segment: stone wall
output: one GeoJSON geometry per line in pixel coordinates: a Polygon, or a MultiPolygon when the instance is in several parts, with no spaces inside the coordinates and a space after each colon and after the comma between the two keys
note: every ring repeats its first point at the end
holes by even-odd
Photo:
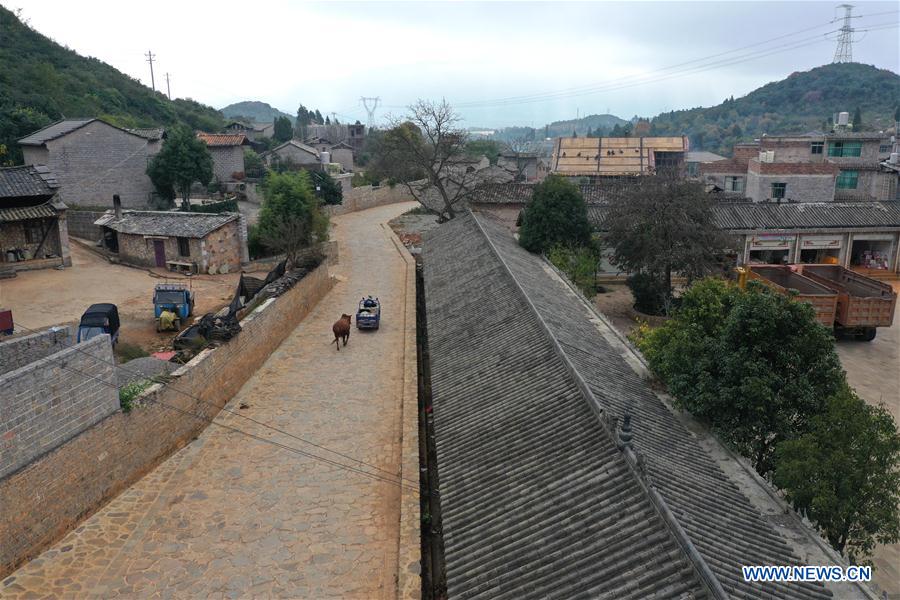
{"type": "MultiPolygon", "coordinates": [[[[109,335],[100,335],[84,343],[63,349],[0,376],[0,480],[42,456],[119,409],[119,402],[114,360],[109,335]]],[[[39,354],[53,346],[58,340],[48,340],[25,342],[33,353],[39,354]]],[[[0,502],[4,508],[4,514],[13,513],[12,507],[26,509],[23,504],[0,502]]],[[[9,342],[21,344],[31,336],[9,342]]],[[[0,537],[5,540],[15,539],[4,534],[0,537]]],[[[30,502],[37,503],[38,498],[32,498],[30,502]]]]}
{"type": "Polygon", "coordinates": [[[123,262],[134,265],[156,267],[154,241],[162,241],[166,260],[176,260],[195,263],[201,272],[207,272],[211,267],[218,273],[227,264],[227,272],[234,272],[240,269],[247,237],[242,228],[242,222],[238,219],[225,224],[202,239],[188,238],[190,255],[186,256],[181,255],[177,237],[158,237],[147,238],[142,235],[122,234],[117,235],[119,247],[118,255],[123,262]]]}
{"type": "Polygon", "coordinates": [[[330,205],[325,207],[329,215],[334,216],[359,211],[378,206],[415,200],[405,186],[398,184],[392,188],[388,186],[375,187],[371,186],[363,186],[352,188],[349,192],[345,191],[343,195],[343,201],[341,205],[330,205]]]}
{"type": "MultiPolygon", "coordinates": [[[[73,333],[68,327],[57,327],[44,331],[10,339],[0,343],[0,375],[5,374],[60,351],[71,345],[74,339],[73,333]]],[[[0,414],[0,419],[4,415],[0,414]]]]}
{"type": "Polygon", "coordinates": [[[95,221],[106,213],[102,211],[74,210],[67,210],[67,221],[69,235],[75,237],[87,240],[96,241],[102,239],[102,231],[100,226],[94,225],[95,221]]]}
{"type": "Polygon", "coordinates": [[[835,179],[833,175],[764,174],[760,175],[751,170],[747,174],[745,195],[754,201],[761,202],[771,198],[771,189],[772,183],[786,183],[786,188],[785,198],[795,202],[829,202],[834,200],[835,194],[835,179]]]}
{"type": "Polygon", "coordinates": [[[264,302],[242,321],[242,331],[233,339],[217,348],[204,351],[188,364],[173,373],[174,380],[166,385],[154,385],[136,401],[136,406],[128,413],[117,411],[56,449],[0,481],[0,507],[15,507],[0,513],[0,580],[21,563],[35,556],[199,434],[208,423],[331,288],[332,282],[325,265],[321,265],[282,296],[264,302]]]}
{"type": "Polygon", "coordinates": [[[233,173],[244,173],[245,168],[244,161],[243,146],[226,146],[218,147],[214,146],[209,148],[213,161],[213,165],[214,179],[227,182],[234,180],[233,173]]]}
{"type": "Polygon", "coordinates": [[[61,198],[67,205],[96,206],[110,205],[113,194],[119,194],[124,208],[143,208],[147,206],[153,187],[145,171],[149,160],[161,149],[161,141],[151,141],[129,133],[100,121],[94,121],[62,137],[46,142],[46,147],[23,147],[25,164],[46,164],[57,177],[61,186],[61,198]]]}

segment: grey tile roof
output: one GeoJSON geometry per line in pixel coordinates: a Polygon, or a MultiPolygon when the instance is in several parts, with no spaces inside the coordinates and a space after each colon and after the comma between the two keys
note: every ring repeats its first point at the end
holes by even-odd
{"type": "Polygon", "coordinates": [[[165,129],[161,128],[131,128],[126,130],[128,132],[151,141],[156,141],[165,138],[165,129]]]}
{"type": "Polygon", "coordinates": [[[59,184],[55,175],[45,166],[41,165],[35,166],[23,166],[0,168],[0,205],[3,198],[33,198],[38,199],[51,197],[58,192],[59,184]]]}
{"type": "Polygon", "coordinates": [[[114,211],[107,211],[104,215],[95,221],[95,225],[104,226],[124,234],[146,235],[197,238],[201,238],[226,224],[239,218],[236,213],[220,213],[216,214],[204,213],[149,211],[124,211],[121,219],[116,219],[114,211]]]}
{"type": "Polygon", "coordinates": [[[799,564],[799,559],[702,448],[696,439],[661,401],[591,321],[593,315],[567,285],[552,274],[540,258],[524,251],[502,224],[470,212],[427,234],[424,249],[425,287],[436,443],[449,597],[531,598],[562,597],[654,598],[707,597],[715,585],[735,598],[827,598],[831,593],[813,584],[746,584],[741,577],[741,564],[799,564]],[[620,420],[626,412],[632,416],[635,451],[642,456],[646,477],[629,468],[596,411],[620,420]],[[678,536],[684,534],[700,557],[691,554],[678,536]],[[660,518],[660,505],[671,511],[672,523],[660,518]],[[701,579],[702,567],[709,569],[711,579],[701,579]]]}
{"type": "MultiPolygon", "coordinates": [[[[742,202],[723,202],[713,207],[715,223],[721,228],[734,231],[749,230],[855,228],[900,228],[900,202],[834,202],[812,203],[785,203],[781,204],[742,202]]],[[[602,206],[588,206],[588,217],[595,229],[602,230],[606,207],[602,206]]]]}
{"type": "Polygon", "coordinates": [[[48,202],[35,206],[17,207],[4,207],[0,206],[0,222],[10,222],[44,218],[57,216],[57,211],[52,203],[48,202]]]}
{"type": "Polygon", "coordinates": [[[92,117],[87,119],[73,119],[61,120],[18,140],[19,145],[41,145],[48,141],[65,135],[95,120],[92,117]]]}
{"type": "MultiPolygon", "coordinates": [[[[477,186],[470,197],[470,202],[480,204],[497,204],[518,203],[527,204],[531,199],[535,183],[485,183],[477,186]]],[[[604,185],[581,185],[580,190],[587,204],[603,203],[605,194],[615,190],[616,184],[604,185]]]]}

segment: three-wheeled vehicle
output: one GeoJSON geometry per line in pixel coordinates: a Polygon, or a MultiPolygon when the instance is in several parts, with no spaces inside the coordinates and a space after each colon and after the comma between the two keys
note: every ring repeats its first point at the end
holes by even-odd
{"type": "Polygon", "coordinates": [[[360,300],[358,310],[356,317],[356,325],[358,329],[378,329],[380,325],[380,318],[381,306],[378,297],[374,298],[370,295],[360,300]]]}
{"type": "Polygon", "coordinates": [[[153,299],[157,332],[166,329],[180,329],[182,320],[193,314],[194,302],[194,294],[184,284],[156,284],[153,299]]]}
{"type": "Polygon", "coordinates": [[[80,321],[77,334],[77,342],[80,343],[102,334],[109,334],[113,345],[117,344],[120,324],[117,308],[115,304],[107,303],[98,303],[90,306],[83,314],[80,321]]]}

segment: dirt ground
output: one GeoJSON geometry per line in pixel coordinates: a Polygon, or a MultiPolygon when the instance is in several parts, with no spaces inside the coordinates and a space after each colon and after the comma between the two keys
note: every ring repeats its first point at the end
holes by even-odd
{"type": "Polygon", "coordinates": [[[62,270],[50,269],[20,272],[16,278],[0,280],[0,307],[12,309],[15,324],[22,328],[38,329],[54,325],[76,322],[91,303],[112,302],[118,306],[121,321],[120,342],[137,345],[149,352],[171,349],[172,332],[156,333],[152,297],[155,284],[167,282],[191,284],[196,299],[195,312],[197,316],[219,309],[231,301],[240,273],[213,276],[198,275],[188,279],[160,269],[149,270],[110,264],[105,259],[76,243],[71,243],[73,266],[62,270]]]}
{"type": "Polygon", "coordinates": [[[607,293],[597,294],[594,298],[594,304],[596,308],[612,321],[613,325],[621,332],[628,335],[639,325],[636,319],[641,317],[633,308],[634,301],[631,293],[627,286],[623,284],[602,284],[607,293]]]}

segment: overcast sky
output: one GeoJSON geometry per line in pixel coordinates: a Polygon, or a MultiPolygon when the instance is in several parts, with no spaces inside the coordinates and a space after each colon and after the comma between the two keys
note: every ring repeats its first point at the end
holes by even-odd
{"type": "MultiPolygon", "coordinates": [[[[157,89],[165,89],[165,72],[170,73],[172,96],[190,97],[218,108],[240,100],[262,100],[293,114],[300,103],[350,119],[367,120],[358,98],[380,96],[379,118],[388,112],[399,113],[416,98],[448,99],[471,126],[539,125],[549,121],[608,111],[622,117],[654,115],[662,111],[717,104],[730,95],[741,96],[766,83],[831,61],[835,50],[837,2],[611,2],[575,3],[501,2],[491,3],[355,2],[302,3],[279,0],[199,2],[190,0],[141,2],[90,0],[1,0],[8,9],[20,8],[32,27],[81,54],[94,56],[150,85],[149,66],[143,53],[154,51],[157,89]]],[[[883,28],[855,34],[854,60],[900,72],[899,3],[895,2],[855,2],[856,29],[883,28]]]]}

